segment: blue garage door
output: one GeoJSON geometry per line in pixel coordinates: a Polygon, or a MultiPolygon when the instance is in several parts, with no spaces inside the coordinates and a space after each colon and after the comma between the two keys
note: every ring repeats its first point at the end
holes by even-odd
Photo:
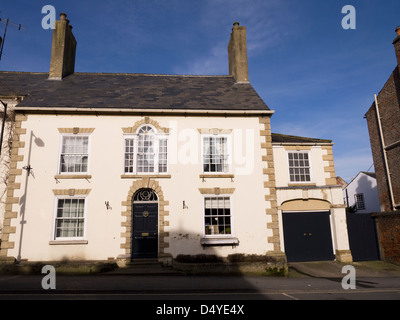
{"type": "Polygon", "coordinates": [[[283,212],[284,243],[286,256],[289,262],[312,261],[321,261],[334,260],[335,257],[333,251],[332,238],[330,220],[330,212],[326,211],[327,212],[283,212]]]}

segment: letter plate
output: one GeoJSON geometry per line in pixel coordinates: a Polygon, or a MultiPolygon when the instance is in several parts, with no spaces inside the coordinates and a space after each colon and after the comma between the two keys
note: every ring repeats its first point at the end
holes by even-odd
{"type": "Polygon", "coordinates": [[[149,236],[149,233],[142,233],[142,236],[149,236]]]}

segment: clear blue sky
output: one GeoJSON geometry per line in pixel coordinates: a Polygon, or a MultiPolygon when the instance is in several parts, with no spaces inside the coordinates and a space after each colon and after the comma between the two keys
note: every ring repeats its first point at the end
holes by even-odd
{"type": "MultiPolygon", "coordinates": [[[[8,29],[0,70],[49,72],[52,31],[42,29],[41,22],[44,16],[41,12],[43,5],[53,5],[57,12],[57,20],[60,12],[66,12],[78,42],[76,64],[76,72],[113,72],[169,74],[228,74],[227,47],[233,22],[238,21],[247,28],[249,74],[252,85],[269,107],[276,111],[271,120],[273,132],[334,140],[334,155],[337,174],[349,182],[359,171],[366,171],[373,164],[366,120],[362,118],[373,102],[373,95],[379,92],[395,67],[396,61],[392,41],[395,37],[394,28],[400,24],[400,0],[322,0],[250,0],[246,1],[230,0],[114,0],[63,1],[49,0],[13,0],[0,3],[0,18],[7,18],[26,27],[26,32],[8,29]],[[353,5],[356,10],[356,30],[344,30],[341,25],[344,16],[341,12],[344,5],[353,5]]],[[[0,23],[0,35],[4,30],[4,25],[0,23]]]]}

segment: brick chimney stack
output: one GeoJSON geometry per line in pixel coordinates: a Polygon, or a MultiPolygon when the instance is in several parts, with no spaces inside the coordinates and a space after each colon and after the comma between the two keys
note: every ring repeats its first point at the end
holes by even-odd
{"type": "Polygon", "coordinates": [[[73,73],[74,73],[75,61],[76,47],[77,43],[74,36],[72,32],[72,26],[70,25],[65,13],[60,13],[60,20],[55,21],[55,28],[53,31],[52,47],[50,69],[49,75],[49,79],[54,80],[61,80],[65,77],[73,73]]]}
{"type": "Polygon", "coordinates": [[[400,26],[398,26],[395,30],[397,35],[398,36],[394,39],[393,44],[395,48],[396,56],[398,65],[400,68],[400,26]]]}
{"type": "Polygon", "coordinates": [[[239,22],[235,22],[232,29],[231,36],[228,47],[229,73],[229,75],[233,76],[237,82],[249,82],[248,67],[247,53],[246,34],[246,27],[242,26],[239,26],[239,22]]]}

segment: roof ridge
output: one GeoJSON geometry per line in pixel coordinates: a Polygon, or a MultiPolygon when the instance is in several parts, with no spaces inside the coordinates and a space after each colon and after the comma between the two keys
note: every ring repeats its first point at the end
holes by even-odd
{"type": "Polygon", "coordinates": [[[7,73],[10,74],[38,74],[42,75],[44,74],[48,74],[48,72],[33,72],[17,71],[0,71],[0,73],[7,74],[7,73]]]}
{"type": "Polygon", "coordinates": [[[233,78],[233,76],[229,75],[198,75],[178,74],[162,74],[142,73],[123,73],[118,72],[114,73],[110,72],[76,72],[73,74],[80,75],[102,75],[106,76],[110,75],[114,75],[135,76],[147,76],[168,77],[188,77],[205,78],[209,77],[218,78],[233,78]]]}
{"type": "MultiPolygon", "coordinates": [[[[188,77],[205,78],[209,77],[218,78],[233,78],[233,76],[229,75],[201,75],[179,74],[164,74],[142,73],[134,73],[114,72],[116,73],[110,72],[74,72],[74,73],[70,75],[103,75],[105,76],[110,75],[114,75],[137,76],[148,76],[171,77],[188,77]]],[[[4,71],[0,70],[0,73],[17,74],[39,74],[41,75],[46,74],[50,74],[47,72],[37,72],[15,71],[4,71]]]]}

